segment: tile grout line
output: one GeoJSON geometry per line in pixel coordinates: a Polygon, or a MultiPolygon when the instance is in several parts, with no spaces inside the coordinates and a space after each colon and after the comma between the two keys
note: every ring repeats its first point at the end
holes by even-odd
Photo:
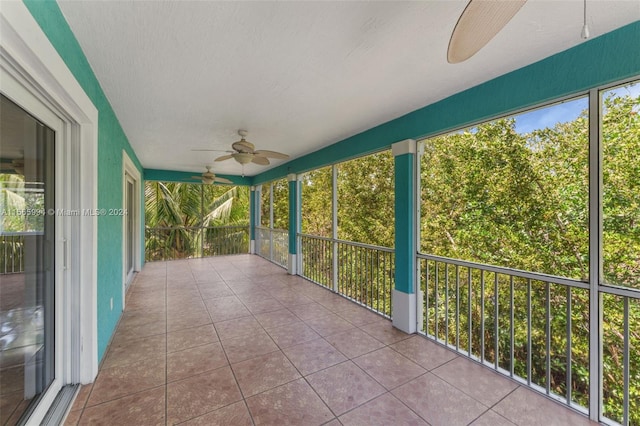
{"type": "MultiPolygon", "coordinates": [[[[228,367],[231,372],[241,397],[250,419],[253,425],[255,426],[255,422],[247,404],[245,396],[241,388],[235,373],[234,369],[233,369],[225,348],[222,342],[221,337],[218,332],[210,312],[208,308],[206,308],[209,316],[212,322],[212,324],[217,335],[222,349],[228,364],[228,367]]],[[[226,285],[233,291],[227,284],[227,280],[222,277],[222,275],[218,274],[226,285]]]]}

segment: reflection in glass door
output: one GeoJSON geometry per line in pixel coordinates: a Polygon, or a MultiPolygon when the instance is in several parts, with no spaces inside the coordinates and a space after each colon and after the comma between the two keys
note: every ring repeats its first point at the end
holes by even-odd
{"type": "Polygon", "coordinates": [[[55,248],[54,155],[54,131],[39,122],[7,98],[0,94],[0,321],[0,424],[15,424],[27,417],[54,379],[54,312],[55,248]]]}

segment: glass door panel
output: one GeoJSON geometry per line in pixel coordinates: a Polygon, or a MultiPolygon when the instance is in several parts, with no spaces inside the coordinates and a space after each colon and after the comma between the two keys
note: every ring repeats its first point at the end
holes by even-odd
{"type": "Polygon", "coordinates": [[[7,98],[0,94],[0,315],[0,424],[15,424],[21,419],[25,419],[54,379],[54,314],[55,266],[54,131],[39,122],[7,98]]]}

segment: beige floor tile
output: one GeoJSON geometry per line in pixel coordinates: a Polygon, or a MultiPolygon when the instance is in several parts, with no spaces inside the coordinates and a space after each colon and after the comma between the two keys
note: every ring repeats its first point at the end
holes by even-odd
{"type": "Polygon", "coordinates": [[[331,314],[331,312],[323,306],[315,302],[311,302],[313,303],[302,305],[290,306],[289,309],[291,311],[297,316],[304,321],[309,320],[315,318],[326,316],[331,314]]]}
{"type": "Polygon", "coordinates": [[[346,331],[355,328],[354,326],[344,319],[332,313],[331,313],[324,316],[312,318],[312,319],[305,320],[305,323],[311,327],[319,334],[324,337],[329,335],[346,331]]]}
{"type": "Polygon", "coordinates": [[[520,387],[513,392],[492,408],[497,413],[514,423],[521,426],[538,425],[556,426],[565,425],[590,425],[591,423],[589,419],[558,404],[531,390],[520,387]]]}
{"type": "Polygon", "coordinates": [[[184,379],[207,371],[216,369],[229,364],[220,343],[218,342],[209,344],[195,347],[184,350],[171,353],[167,355],[167,382],[184,379]]]}
{"type": "Polygon", "coordinates": [[[223,282],[212,283],[198,284],[198,289],[203,300],[208,299],[233,296],[234,294],[232,290],[223,282]]]}
{"type": "Polygon", "coordinates": [[[345,319],[351,323],[357,326],[362,326],[373,323],[386,320],[386,318],[365,308],[355,305],[344,310],[337,311],[336,314],[345,319]]]}
{"type": "Polygon", "coordinates": [[[167,333],[167,351],[168,353],[182,350],[206,344],[213,343],[219,341],[218,336],[212,324],[205,324],[205,325],[188,328],[173,332],[167,333]]]}
{"type": "Polygon", "coordinates": [[[386,347],[353,359],[356,364],[380,383],[389,390],[393,389],[425,373],[427,371],[421,367],[392,349],[386,347]]]}
{"type": "Polygon", "coordinates": [[[245,316],[247,317],[236,318],[225,321],[216,322],[215,327],[220,340],[235,338],[249,334],[254,334],[263,331],[262,327],[253,316],[245,316]]]}
{"type": "Polygon", "coordinates": [[[102,404],[85,408],[78,423],[80,425],[147,425],[152,426],[165,424],[165,386],[144,391],[102,404]]]}
{"type": "Polygon", "coordinates": [[[389,345],[411,337],[411,335],[405,333],[395,328],[389,320],[372,323],[359,327],[364,331],[386,345],[389,345]]]}
{"type": "Polygon", "coordinates": [[[224,297],[206,300],[205,304],[214,323],[242,317],[251,316],[251,314],[236,296],[231,296],[227,297],[224,297]]]}
{"type": "Polygon", "coordinates": [[[240,401],[227,406],[205,414],[183,423],[180,425],[189,426],[252,426],[253,424],[248,410],[244,401],[240,401]]]}
{"type": "Polygon", "coordinates": [[[245,398],[265,391],[297,379],[301,377],[293,365],[287,359],[282,352],[278,351],[235,364],[231,364],[239,385],[245,398]]]}
{"type": "Polygon", "coordinates": [[[471,424],[473,426],[515,426],[513,423],[491,410],[484,413],[471,424]]]}
{"type": "Polygon", "coordinates": [[[101,369],[86,403],[86,407],[95,405],[148,389],[160,386],[166,384],[166,368],[164,354],[163,356],[151,358],[138,362],[116,367],[101,369]]]}
{"type": "Polygon", "coordinates": [[[291,324],[295,322],[300,322],[300,319],[287,309],[282,309],[280,310],[256,314],[255,317],[260,324],[266,329],[270,329],[285,325],[291,324]]]}
{"type": "Polygon", "coordinates": [[[294,346],[283,349],[284,353],[300,372],[304,376],[342,362],[348,359],[325,340],[319,338],[294,346]]]}
{"type": "Polygon", "coordinates": [[[280,348],[285,348],[316,339],[320,337],[317,333],[303,322],[298,321],[290,324],[274,328],[268,330],[268,333],[280,348]]]}
{"type": "Polygon", "coordinates": [[[384,388],[353,363],[348,361],[310,375],[306,379],[323,400],[336,415],[340,415],[386,392],[384,388]]]}
{"type": "Polygon", "coordinates": [[[431,371],[436,375],[485,405],[491,407],[519,386],[518,384],[470,360],[459,357],[431,371]]]}
{"type": "Polygon", "coordinates": [[[239,390],[231,370],[228,366],[220,368],[185,379],[167,384],[167,409],[168,423],[173,424],[185,421],[241,400],[242,396],[239,390]]]}
{"type": "Polygon", "coordinates": [[[304,379],[300,379],[254,396],[247,399],[247,404],[256,425],[306,425],[310,426],[323,424],[335,417],[304,379]]]}
{"type": "Polygon", "coordinates": [[[392,391],[393,395],[399,399],[429,423],[434,426],[441,425],[451,425],[468,424],[482,414],[488,408],[431,373],[427,373],[392,391]]]}
{"type": "Polygon", "coordinates": [[[360,329],[355,328],[347,331],[330,335],[325,338],[328,342],[349,358],[353,358],[362,355],[380,348],[385,345],[360,329]]]}
{"type": "Polygon", "coordinates": [[[386,426],[390,425],[399,426],[428,426],[428,424],[399,400],[389,393],[386,393],[341,416],[339,419],[343,426],[360,426],[364,425],[371,426],[386,426]]]}
{"type": "Polygon", "coordinates": [[[251,334],[242,335],[236,338],[229,339],[221,341],[230,362],[234,364],[262,355],[273,352],[278,351],[278,348],[272,340],[262,329],[261,331],[251,334]]]}
{"type": "Polygon", "coordinates": [[[122,341],[119,345],[115,339],[111,345],[105,357],[102,367],[107,368],[122,366],[155,358],[166,353],[166,335],[157,335],[139,339],[122,341]]]}
{"type": "Polygon", "coordinates": [[[455,353],[435,343],[429,341],[425,338],[421,336],[413,336],[408,339],[403,340],[390,346],[392,348],[423,367],[428,370],[433,369],[457,357],[455,353]]]}
{"type": "Polygon", "coordinates": [[[267,312],[277,311],[282,309],[285,307],[279,302],[273,298],[265,295],[266,296],[258,299],[245,300],[239,296],[239,297],[250,312],[254,315],[267,312]]]}

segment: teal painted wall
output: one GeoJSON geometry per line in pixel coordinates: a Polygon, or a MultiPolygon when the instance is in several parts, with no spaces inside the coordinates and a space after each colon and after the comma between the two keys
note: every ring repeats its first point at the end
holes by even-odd
{"type": "Polygon", "coordinates": [[[346,139],[310,154],[291,161],[254,177],[253,184],[259,184],[281,178],[290,173],[300,173],[341,161],[389,148],[392,143],[407,139],[418,139],[456,129],[531,106],[537,105],[570,95],[580,93],[592,88],[635,76],[640,74],[640,20],[633,23],[532,64],[504,75],[346,139]]]}
{"type": "Polygon", "coordinates": [[[257,219],[256,204],[257,191],[255,191],[254,187],[251,187],[250,192],[250,207],[249,205],[250,211],[250,240],[255,242],[255,231],[256,223],[257,219]]]}
{"type": "Polygon", "coordinates": [[[289,238],[288,247],[290,254],[297,254],[297,243],[298,218],[299,218],[298,211],[300,207],[298,203],[299,199],[300,184],[297,180],[289,181],[289,225],[288,234],[289,238]]]}
{"type": "MultiPolygon", "coordinates": [[[[166,170],[150,169],[144,169],[144,180],[191,183],[199,183],[198,179],[193,179],[192,176],[197,176],[199,173],[166,170]]],[[[216,176],[231,180],[233,184],[247,186],[251,184],[251,178],[232,175],[220,175],[216,174],[216,176]]]]}
{"type": "MultiPolygon", "coordinates": [[[[142,167],[98,81],[91,68],[82,50],[55,1],[45,1],[25,0],[24,2],[31,13],[99,112],[98,137],[98,208],[119,208],[123,207],[122,172],[123,168],[122,151],[125,150],[142,175],[142,167]]],[[[98,355],[101,360],[121,314],[122,301],[123,251],[122,231],[123,227],[123,218],[119,216],[99,216],[98,221],[97,309],[98,327],[98,355]],[[110,300],[113,296],[114,310],[110,310],[110,300]]]]}
{"type": "Polygon", "coordinates": [[[403,154],[395,157],[394,161],[395,169],[395,283],[395,289],[407,293],[414,293],[416,240],[414,187],[415,179],[415,154],[403,154]]]}

